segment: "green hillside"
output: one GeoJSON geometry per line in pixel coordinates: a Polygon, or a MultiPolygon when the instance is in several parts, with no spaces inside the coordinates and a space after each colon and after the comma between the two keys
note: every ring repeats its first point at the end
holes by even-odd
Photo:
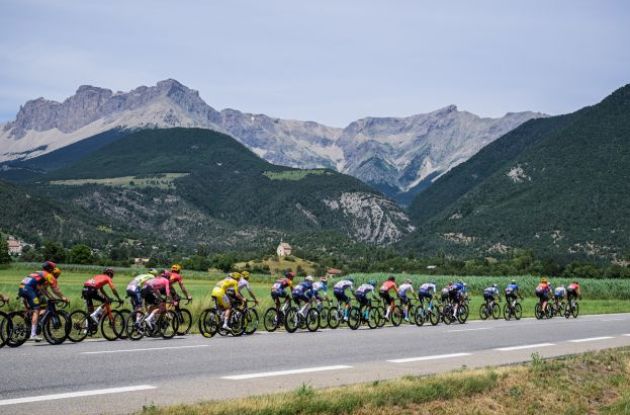
{"type": "MultiPolygon", "coordinates": [[[[60,206],[69,206],[94,220],[107,223],[115,228],[128,229],[136,235],[155,239],[161,243],[195,246],[201,243],[217,249],[236,248],[258,248],[278,240],[281,234],[301,235],[333,232],[351,240],[360,240],[366,231],[389,236],[393,227],[402,234],[406,231],[407,222],[399,208],[357,179],[325,169],[305,171],[273,165],[261,159],[231,137],[208,129],[154,129],[138,131],[116,140],[80,158],[74,163],[39,176],[24,188],[53,200],[60,206]],[[363,205],[351,211],[340,209],[342,195],[361,195],[363,205]],[[370,203],[379,205],[376,214],[370,212],[370,203]]],[[[21,218],[9,214],[12,223],[18,223],[21,218]]],[[[67,233],[59,239],[67,240],[67,233]]]]}
{"type": "Polygon", "coordinates": [[[489,145],[468,161],[454,169],[417,197],[410,208],[410,214],[420,229],[405,242],[407,246],[426,251],[441,249],[457,253],[501,253],[513,247],[534,248],[542,254],[558,256],[584,256],[594,258],[613,258],[625,255],[630,247],[630,197],[630,85],[618,90],[599,104],[568,115],[530,121],[489,145]]]}

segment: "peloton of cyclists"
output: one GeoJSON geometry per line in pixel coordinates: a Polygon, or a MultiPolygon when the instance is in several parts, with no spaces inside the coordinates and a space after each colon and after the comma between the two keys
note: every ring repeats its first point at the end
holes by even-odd
{"type": "Polygon", "coordinates": [[[98,323],[103,311],[103,306],[112,302],[112,298],[108,295],[104,289],[105,285],[109,287],[120,305],[123,302],[118,293],[113,282],[115,271],[109,267],[104,269],[102,273],[95,275],[91,278],[85,281],[82,292],[82,297],[85,301],[90,316],[94,323],[98,323]],[[98,301],[100,304],[98,308],[94,311],[94,301],[98,301]]]}

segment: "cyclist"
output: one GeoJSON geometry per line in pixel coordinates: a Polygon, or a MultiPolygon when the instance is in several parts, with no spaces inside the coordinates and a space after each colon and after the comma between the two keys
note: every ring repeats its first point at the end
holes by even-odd
{"type": "Polygon", "coordinates": [[[192,301],[192,297],[183,283],[183,279],[181,273],[182,267],[178,264],[173,264],[171,268],[169,280],[171,287],[171,293],[174,301],[179,303],[180,298],[175,289],[174,284],[178,283],[181,290],[186,297],[188,301],[192,301]]]}
{"type": "Polygon", "coordinates": [[[58,286],[57,279],[60,275],[61,271],[53,261],[45,261],[42,267],[42,271],[35,272],[24,278],[20,284],[18,294],[23,300],[26,308],[32,310],[31,325],[31,332],[29,340],[37,342],[42,341],[41,337],[37,335],[37,328],[39,317],[44,311],[40,308],[46,304],[46,297],[52,298],[46,289],[50,286],[55,296],[65,302],[69,301],[62,293],[58,286]]]}
{"type": "Polygon", "coordinates": [[[423,302],[425,298],[430,302],[432,299],[434,294],[436,293],[437,289],[436,285],[434,281],[427,283],[423,283],[419,288],[417,295],[421,305],[424,307],[423,302]]]}
{"type": "Polygon", "coordinates": [[[94,276],[85,282],[82,291],[82,297],[86,302],[88,313],[94,322],[97,324],[103,311],[103,304],[112,302],[112,300],[107,294],[104,289],[105,285],[109,286],[112,292],[115,296],[119,304],[122,304],[123,302],[118,293],[112,280],[115,274],[113,268],[105,268],[102,273],[94,276]],[[98,301],[102,304],[95,310],[94,309],[94,300],[98,301]]]}
{"type": "Polygon", "coordinates": [[[464,301],[466,293],[466,284],[460,280],[450,285],[449,292],[449,299],[453,305],[453,317],[457,316],[457,313],[462,302],[464,301]]]}
{"type": "Polygon", "coordinates": [[[549,294],[551,290],[551,286],[546,278],[542,277],[535,291],[537,297],[538,297],[542,307],[541,310],[543,314],[546,313],[547,305],[549,298],[549,294]]]}
{"type": "Polygon", "coordinates": [[[521,299],[522,299],[522,295],[520,294],[519,287],[516,282],[516,280],[512,279],[511,281],[504,290],[506,302],[512,307],[514,307],[517,297],[521,299]]]}
{"type": "Polygon", "coordinates": [[[143,303],[142,294],[142,290],[146,282],[158,275],[158,271],[156,269],[150,269],[146,274],[140,274],[133,278],[131,282],[127,286],[126,290],[127,294],[130,298],[133,307],[135,311],[141,311],[143,303]]]}
{"type": "Polygon", "coordinates": [[[569,303],[573,305],[572,300],[573,300],[577,298],[581,299],[582,298],[581,294],[581,290],[579,282],[575,281],[573,281],[567,288],[567,298],[569,303]]]}
{"type": "Polygon", "coordinates": [[[388,320],[390,315],[393,310],[395,306],[395,301],[393,297],[389,293],[391,290],[398,291],[398,288],[395,282],[395,276],[389,276],[387,280],[383,282],[379,290],[379,295],[383,300],[386,307],[385,320],[388,320]]]}
{"type": "Polygon", "coordinates": [[[492,310],[492,306],[495,300],[501,301],[500,297],[500,293],[498,287],[496,283],[491,285],[491,286],[484,289],[483,294],[486,305],[489,309],[490,310],[492,310]]]}
{"type": "Polygon", "coordinates": [[[407,279],[398,287],[397,294],[401,302],[403,310],[403,313],[405,321],[409,322],[409,309],[411,305],[411,300],[408,296],[408,293],[411,293],[413,296],[414,290],[411,279],[407,279]]]}
{"type": "Polygon", "coordinates": [[[353,278],[347,278],[337,282],[333,288],[333,293],[339,304],[344,303],[344,321],[348,320],[349,311],[350,307],[350,298],[346,294],[346,289],[353,290],[354,282],[353,278]]]}
{"type": "Polygon", "coordinates": [[[272,285],[271,292],[271,296],[275,303],[276,309],[279,314],[281,306],[280,301],[281,298],[288,298],[289,302],[291,297],[287,297],[286,289],[292,287],[295,273],[290,271],[286,271],[283,278],[279,279],[272,285]]]}
{"type": "Polygon", "coordinates": [[[331,300],[328,298],[327,289],[328,291],[327,281],[328,281],[326,276],[322,276],[318,281],[313,283],[313,289],[314,297],[317,303],[317,307],[321,310],[322,304],[325,299],[329,304],[331,300]]]}
{"type": "Polygon", "coordinates": [[[449,295],[451,288],[453,284],[452,282],[448,282],[448,284],[444,287],[442,288],[441,292],[441,296],[440,298],[442,303],[445,303],[449,301],[449,295]]]}
{"type": "Polygon", "coordinates": [[[212,291],[212,296],[214,299],[218,309],[225,312],[225,316],[223,324],[223,329],[230,330],[229,323],[232,310],[232,305],[229,297],[232,296],[239,302],[244,302],[244,298],[239,294],[238,287],[238,281],[241,276],[239,272],[232,272],[225,278],[216,284],[212,291]]]}
{"type": "Polygon", "coordinates": [[[560,285],[554,289],[554,301],[556,310],[559,310],[560,304],[562,302],[566,299],[567,295],[567,290],[564,286],[560,285]]]}
{"type": "Polygon", "coordinates": [[[256,305],[259,303],[249,284],[250,272],[246,271],[241,272],[241,277],[238,281],[238,291],[244,299],[245,291],[252,298],[256,305]]]}
{"type": "Polygon", "coordinates": [[[305,316],[306,309],[310,303],[314,295],[313,290],[313,283],[314,281],[312,276],[307,276],[304,281],[301,282],[294,287],[292,291],[292,297],[294,301],[295,301],[301,315],[305,316]],[[304,302],[304,306],[302,306],[302,302],[304,302]]]}
{"type": "Polygon", "coordinates": [[[170,272],[165,271],[153,278],[146,281],[142,289],[141,294],[147,308],[147,312],[149,315],[145,320],[145,321],[151,329],[154,322],[159,315],[165,311],[165,306],[162,295],[165,295],[167,301],[172,301],[169,277],[170,272]]]}
{"type": "Polygon", "coordinates": [[[373,294],[377,283],[376,280],[369,280],[366,284],[362,284],[355,290],[354,295],[356,299],[359,304],[359,308],[364,307],[364,314],[363,318],[367,319],[370,311],[366,308],[371,304],[370,294],[373,294]]]}

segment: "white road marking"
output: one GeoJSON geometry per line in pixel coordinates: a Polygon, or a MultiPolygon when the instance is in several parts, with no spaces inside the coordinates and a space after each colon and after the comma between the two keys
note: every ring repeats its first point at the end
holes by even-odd
{"type": "Polygon", "coordinates": [[[125,353],[132,352],[136,352],[158,350],[181,349],[198,348],[209,347],[209,345],[190,345],[188,346],[175,346],[161,347],[147,348],[127,349],[111,350],[99,351],[81,352],[80,354],[86,355],[99,354],[125,353]]]}
{"type": "Polygon", "coordinates": [[[283,376],[288,375],[308,373],[337,370],[348,369],[352,368],[352,366],[344,365],[338,365],[334,366],[327,366],[307,368],[300,369],[266,372],[238,375],[224,376],[220,379],[233,380],[243,380],[267,377],[283,376]]]}
{"type": "Polygon", "coordinates": [[[581,339],[569,340],[569,342],[576,343],[586,342],[593,341],[598,341],[603,340],[612,339],[615,337],[609,336],[604,336],[600,337],[596,337],[588,338],[581,339]]]}
{"type": "Polygon", "coordinates": [[[477,331],[486,330],[490,330],[494,328],[490,327],[482,327],[480,328],[476,328],[462,329],[458,329],[448,330],[447,332],[451,333],[458,332],[477,331]]]}
{"type": "Polygon", "coordinates": [[[497,348],[493,350],[502,351],[511,351],[527,349],[531,348],[535,348],[552,346],[555,344],[551,343],[541,343],[537,344],[533,344],[507,347],[497,348]]]}
{"type": "Polygon", "coordinates": [[[611,318],[607,319],[601,319],[600,321],[604,322],[617,321],[623,321],[626,319],[622,318],[611,318]]]}
{"type": "Polygon", "coordinates": [[[459,357],[470,356],[472,353],[454,353],[452,354],[436,355],[419,357],[407,358],[387,360],[387,362],[394,363],[404,363],[420,361],[434,360],[441,359],[445,359],[459,357]]]}
{"type": "Polygon", "coordinates": [[[91,396],[111,394],[131,392],[156,389],[156,386],[146,385],[139,385],[137,386],[121,387],[115,388],[91,390],[76,392],[53,394],[10,399],[0,400],[0,406],[12,405],[54,400],[91,396]]]}
{"type": "Polygon", "coordinates": [[[623,336],[628,337],[630,337],[630,334],[623,334],[623,336]]]}

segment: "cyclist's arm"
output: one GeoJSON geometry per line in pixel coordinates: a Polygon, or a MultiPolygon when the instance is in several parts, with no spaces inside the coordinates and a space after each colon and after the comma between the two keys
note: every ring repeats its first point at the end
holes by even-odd
{"type": "Polygon", "coordinates": [[[178,283],[180,287],[180,288],[188,300],[191,300],[192,298],[189,292],[185,286],[182,281],[179,281],[178,283]]]}
{"type": "MultiPolygon", "coordinates": [[[[65,302],[68,302],[68,300],[63,294],[59,288],[58,286],[51,286],[51,288],[56,297],[60,299],[65,302]]],[[[47,297],[52,299],[53,298],[49,293],[47,289],[45,289],[41,291],[43,291],[47,297]]]]}

